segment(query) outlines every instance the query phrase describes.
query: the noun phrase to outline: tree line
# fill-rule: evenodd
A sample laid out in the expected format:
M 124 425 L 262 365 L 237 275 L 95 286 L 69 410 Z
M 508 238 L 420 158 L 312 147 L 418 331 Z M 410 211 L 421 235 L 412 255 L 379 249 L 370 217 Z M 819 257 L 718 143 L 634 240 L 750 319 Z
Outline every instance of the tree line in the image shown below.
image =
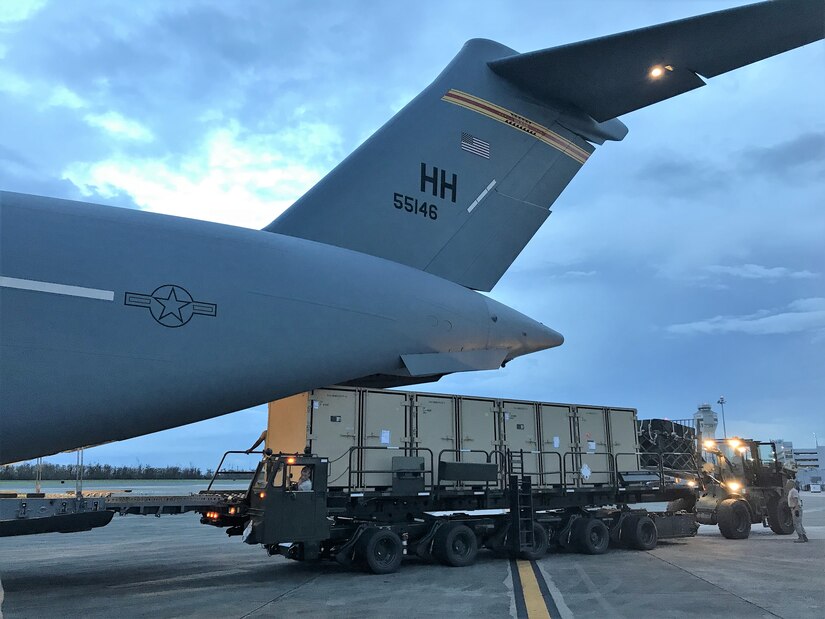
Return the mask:
M 188 467 L 173 466 L 157 467 L 139 464 L 135 466 L 115 466 L 95 463 L 83 465 L 82 478 L 88 480 L 187 479 L 210 479 L 214 473 L 212 469 L 203 470 L 190 464 Z M 37 476 L 37 464 L 25 463 L 16 465 L 0 466 L 0 480 L 35 480 Z M 76 479 L 78 466 L 71 464 L 62 465 L 43 462 L 41 469 L 41 480 L 61 480 Z

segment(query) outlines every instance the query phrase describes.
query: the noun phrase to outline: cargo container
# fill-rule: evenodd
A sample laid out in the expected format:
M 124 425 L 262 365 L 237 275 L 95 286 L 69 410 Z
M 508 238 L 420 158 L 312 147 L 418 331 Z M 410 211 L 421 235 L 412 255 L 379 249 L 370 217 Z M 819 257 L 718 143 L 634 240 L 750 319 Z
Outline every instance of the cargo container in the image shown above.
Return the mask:
M 422 450 L 430 450 L 435 460 L 470 462 L 501 459 L 508 450 L 523 453 L 524 472 L 534 478 L 534 487 L 570 486 L 575 487 L 599 486 L 613 483 L 617 468 L 623 471 L 639 471 L 635 409 L 600 406 L 475 397 L 458 395 L 343 387 L 329 387 L 270 403 L 270 429 L 267 447 L 276 453 L 311 453 L 328 455 L 330 460 L 329 479 L 330 489 L 352 484 L 359 488 L 389 488 L 392 484 L 391 464 L 394 456 L 418 456 Z

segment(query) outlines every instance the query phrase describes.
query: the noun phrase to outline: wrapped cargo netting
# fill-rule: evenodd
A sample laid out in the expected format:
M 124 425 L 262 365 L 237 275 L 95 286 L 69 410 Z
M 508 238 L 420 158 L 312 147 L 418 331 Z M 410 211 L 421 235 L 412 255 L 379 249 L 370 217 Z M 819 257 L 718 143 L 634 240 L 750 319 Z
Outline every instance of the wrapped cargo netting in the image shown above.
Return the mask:
M 664 468 L 678 471 L 685 470 L 691 470 L 695 467 L 692 454 L 696 453 L 696 431 L 691 420 L 646 419 L 637 421 L 639 449 L 642 453 L 641 460 L 642 467 L 657 467 L 659 463 L 659 457 L 651 454 L 661 454 Z

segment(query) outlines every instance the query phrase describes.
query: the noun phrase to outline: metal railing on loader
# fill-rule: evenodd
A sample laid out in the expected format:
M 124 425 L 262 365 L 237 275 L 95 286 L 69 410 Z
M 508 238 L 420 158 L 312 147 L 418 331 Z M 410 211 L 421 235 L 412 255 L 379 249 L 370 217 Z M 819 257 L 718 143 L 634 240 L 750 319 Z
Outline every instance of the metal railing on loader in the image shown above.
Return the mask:
M 436 458 L 431 449 L 421 447 L 413 449 L 388 446 L 354 446 L 349 448 L 346 492 L 391 488 L 392 483 L 369 484 L 369 475 L 392 475 L 398 472 L 392 468 L 371 468 L 359 467 L 355 456 L 367 451 L 397 451 L 402 454 L 423 452 L 428 456 L 420 472 L 425 481 L 423 490 L 430 492 L 450 488 L 457 490 L 468 487 L 505 490 L 509 487 L 510 477 L 513 473 L 513 454 L 519 463 L 517 476 L 530 476 L 533 490 L 567 492 L 579 489 L 592 489 L 621 491 L 631 487 L 656 489 L 679 485 L 675 480 L 680 472 L 689 473 L 700 479 L 701 474 L 695 454 L 687 452 L 668 452 L 664 453 L 640 451 L 612 453 L 604 451 L 573 450 L 565 452 L 549 451 L 458 449 L 442 449 Z M 443 462 L 455 462 L 461 457 L 461 464 L 474 462 L 464 458 L 475 455 L 484 464 L 495 464 L 498 469 L 497 480 L 484 479 L 474 483 L 467 481 L 459 481 L 446 486 L 440 474 Z M 690 464 L 682 470 L 674 471 L 664 465 L 668 459 L 679 458 Z M 526 456 L 535 456 L 539 470 L 529 471 L 524 469 Z M 558 467 L 546 467 L 547 459 L 557 461 Z M 638 466 L 641 461 L 654 461 L 654 466 Z M 591 468 L 594 461 L 604 463 L 604 468 Z M 443 458 L 448 454 L 454 455 L 454 460 L 448 461 Z

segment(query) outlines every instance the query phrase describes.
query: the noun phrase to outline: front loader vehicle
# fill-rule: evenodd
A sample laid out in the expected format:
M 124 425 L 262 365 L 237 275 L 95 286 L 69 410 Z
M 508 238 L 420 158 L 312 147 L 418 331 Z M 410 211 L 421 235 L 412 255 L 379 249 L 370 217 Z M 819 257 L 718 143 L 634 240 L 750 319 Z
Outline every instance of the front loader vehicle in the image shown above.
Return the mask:
M 794 472 L 784 467 L 777 459 L 775 444 L 771 442 L 761 442 L 733 437 L 728 439 L 708 439 L 703 442 L 702 491 L 695 504 L 696 520 L 701 524 L 718 525 L 723 536 L 729 539 L 743 539 L 749 536 L 752 524 L 761 523 L 777 534 L 786 535 L 793 532 L 793 523 L 784 488 L 788 479 L 793 479 Z

